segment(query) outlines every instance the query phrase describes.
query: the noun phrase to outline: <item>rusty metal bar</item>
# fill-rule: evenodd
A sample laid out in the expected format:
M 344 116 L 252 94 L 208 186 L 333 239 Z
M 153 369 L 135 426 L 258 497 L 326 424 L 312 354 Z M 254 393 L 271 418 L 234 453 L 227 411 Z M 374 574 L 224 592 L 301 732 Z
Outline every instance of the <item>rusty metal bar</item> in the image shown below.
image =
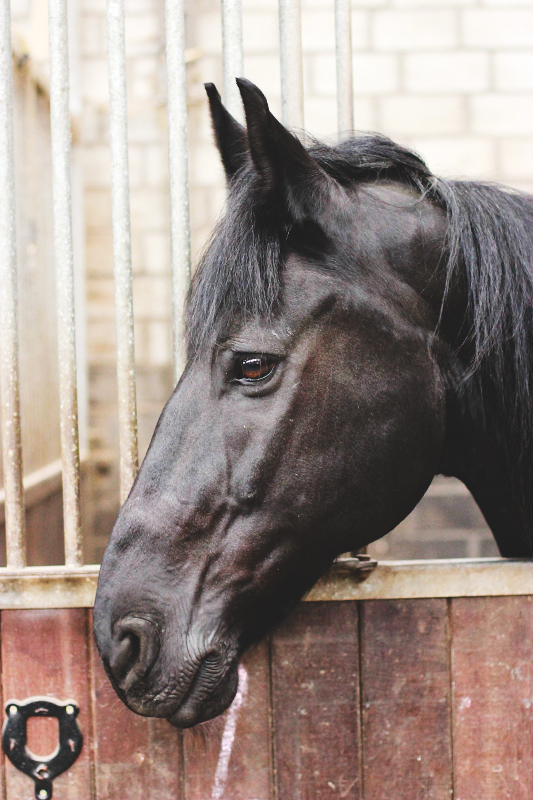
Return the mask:
M 67 566 L 78 566 L 82 564 L 82 546 L 79 503 L 80 469 L 78 425 L 74 283 L 71 195 L 71 122 L 70 118 L 67 13 L 67 0 L 49 0 L 50 86 L 50 109 L 51 119 L 54 238 L 57 300 L 60 408 L 61 447 L 63 471 L 63 494 L 65 561 Z
M 353 106 L 353 75 L 352 52 L 351 7 L 351 0 L 335 0 L 336 59 L 337 93 L 337 110 L 338 130 L 339 134 L 347 133 L 353 130 L 354 125 Z
M 120 463 L 120 500 L 124 502 L 134 481 L 138 467 L 138 452 L 135 373 L 134 327 L 132 285 L 128 150 L 124 6 L 123 0 L 107 0 L 107 22 L 110 110 L 110 136 L 112 183 L 112 214 L 117 352 L 117 368 L 119 415 Z
M 226 107 L 235 118 L 242 122 L 244 118 L 243 109 L 239 91 L 235 81 L 236 77 L 244 77 L 243 54 L 242 7 L 242 0 L 222 0 L 222 28 L 223 50 L 223 85 L 224 103 Z
M 304 128 L 303 90 L 303 75 L 301 29 L 301 9 L 300 0 L 279 0 L 280 51 L 281 85 L 282 120 L 284 125 L 291 128 Z
M 167 106 L 169 137 L 170 208 L 173 329 L 173 353 L 174 381 L 178 381 L 185 365 L 186 357 L 184 321 L 184 306 L 190 280 L 191 258 L 188 173 L 187 102 L 185 52 L 185 34 L 184 5 L 183 0 L 165 0 L 166 22 L 167 90 L 168 98 Z
M 15 191 L 13 123 L 13 86 L 10 5 L 9 0 L 4 0 L 0 13 L 0 254 L 0 358 L 1 420 L 4 475 L 7 563 L 10 568 L 22 568 L 26 563 L 25 520 L 22 475 L 22 454 L 19 394 L 17 264 L 15 214 Z

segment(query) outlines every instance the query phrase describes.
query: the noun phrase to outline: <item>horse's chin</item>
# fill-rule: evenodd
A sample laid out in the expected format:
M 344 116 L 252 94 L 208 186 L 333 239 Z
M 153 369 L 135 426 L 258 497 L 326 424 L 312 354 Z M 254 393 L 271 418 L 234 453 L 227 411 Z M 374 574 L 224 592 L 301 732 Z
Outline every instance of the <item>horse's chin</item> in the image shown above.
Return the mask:
M 181 704 L 167 719 L 174 727 L 182 729 L 192 727 L 197 724 L 207 721 L 222 714 L 231 704 L 236 694 L 238 686 L 238 661 L 234 660 L 230 665 L 222 679 L 210 693 L 206 694 L 205 686 L 200 682 L 194 682 Z

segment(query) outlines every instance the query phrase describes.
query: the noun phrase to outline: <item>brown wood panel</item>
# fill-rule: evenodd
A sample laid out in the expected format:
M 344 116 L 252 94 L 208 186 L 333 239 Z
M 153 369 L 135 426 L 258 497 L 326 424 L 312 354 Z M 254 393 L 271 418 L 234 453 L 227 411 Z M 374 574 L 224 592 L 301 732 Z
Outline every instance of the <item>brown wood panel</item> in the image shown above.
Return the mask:
M 533 796 L 533 596 L 518 597 L 464 598 L 452 600 L 452 659 L 454 722 L 454 787 L 456 800 L 531 800 Z
M 450 800 L 452 784 L 451 724 L 447 600 L 426 600 L 366 601 L 361 610 L 361 651 L 364 800 Z
M 272 683 L 276 780 L 279 800 L 329 800 L 335 798 L 358 800 L 361 796 L 359 742 L 359 666 L 356 604 L 351 602 L 307 603 L 300 605 L 272 639 Z
M 181 800 L 181 745 L 179 732 L 165 720 L 140 717 L 128 709 L 117 696 L 106 675 L 91 637 L 92 684 L 94 739 L 94 762 L 97 800 L 171 800 Z
M 242 659 L 242 666 L 247 674 L 241 674 L 236 705 L 228 710 L 221 718 L 209 722 L 197 729 L 184 732 L 185 800 L 269 800 L 272 796 L 272 779 L 270 729 L 270 686 L 269 645 L 266 640 Z
M 24 700 L 35 695 L 51 696 L 60 700 L 73 699 L 81 706 L 78 720 L 84 736 L 84 747 L 77 761 L 68 771 L 53 781 L 54 800 L 91 800 L 92 794 L 90 759 L 90 698 L 88 678 L 87 613 L 84 609 L 55 609 L 51 610 L 6 610 L 1 613 L 2 688 L 5 701 L 12 699 Z M 6 758 L 6 800 L 32 800 L 34 781 L 17 771 Z M 57 743 L 53 723 L 40 720 L 31 729 L 31 746 L 41 755 L 51 754 Z

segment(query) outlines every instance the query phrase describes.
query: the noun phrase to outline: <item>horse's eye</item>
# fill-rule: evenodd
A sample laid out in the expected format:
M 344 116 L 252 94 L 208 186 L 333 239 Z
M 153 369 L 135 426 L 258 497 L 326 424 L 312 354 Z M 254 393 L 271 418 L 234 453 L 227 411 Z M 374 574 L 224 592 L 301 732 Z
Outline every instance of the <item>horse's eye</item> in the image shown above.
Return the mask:
M 259 355 L 241 356 L 238 363 L 237 380 L 258 381 L 268 376 L 273 371 L 276 364 L 273 358 L 267 355 Z

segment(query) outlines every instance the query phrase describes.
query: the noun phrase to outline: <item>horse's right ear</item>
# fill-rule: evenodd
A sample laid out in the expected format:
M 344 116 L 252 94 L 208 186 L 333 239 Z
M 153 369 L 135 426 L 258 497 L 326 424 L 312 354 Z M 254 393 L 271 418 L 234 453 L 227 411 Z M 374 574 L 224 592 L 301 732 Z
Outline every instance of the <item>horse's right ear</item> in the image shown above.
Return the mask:
M 217 145 L 225 171 L 227 180 L 231 181 L 236 172 L 244 165 L 248 156 L 248 142 L 246 130 L 227 110 L 222 103 L 220 95 L 213 83 L 205 83 L 205 89 L 208 97 L 213 128 Z

